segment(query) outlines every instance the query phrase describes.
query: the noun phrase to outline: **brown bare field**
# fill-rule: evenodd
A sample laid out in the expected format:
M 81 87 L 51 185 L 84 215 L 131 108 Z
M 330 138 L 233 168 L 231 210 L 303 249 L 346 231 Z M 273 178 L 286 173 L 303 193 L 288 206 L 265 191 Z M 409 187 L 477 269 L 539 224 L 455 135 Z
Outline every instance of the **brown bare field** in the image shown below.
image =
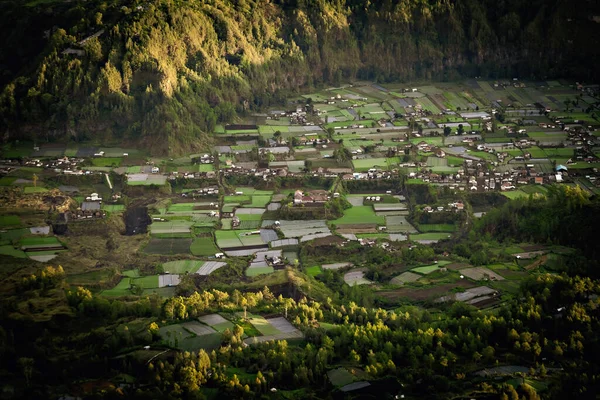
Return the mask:
M 337 231 L 340 234 L 347 234 L 370 233 L 376 233 L 377 229 L 376 225 L 368 224 L 357 224 L 353 225 L 343 225 L 343 228 L 338 228 Z
M 456 282 L 423 289 L 419 288 L 401 288 L 393 290 L 381 291 L 377 292 L 377 294 L 388 299 L 394 300 L 400 298 L 406 298 L 419 301 L 426 300 L 443 295 L 455 288 L 460 287 L 467 289 L 476 286 L 476 284 L 465 280 L 461 280 Z
M 541 265 L 545 264 L 547 261 L 547 256 L 545 255 L 539 258 L 539 259 L 528 265 L 524 268 L 528 271 L 530 271 L 537 268 Z
M 445 269 L 446 268 L 449 270 L 457 271 L 461 269 L 470 267 L 472 265 L 465 263 L 453 263 L 445 265 Z
M 459 270 L 460 273 L 471 279 L 477 280 L 481 280 L 485 279 L 486 274 L 491 280 L 504 280 L 505 278 L 489 269 L 484 267 L 475 267 L 471 268 L 467 268 Z

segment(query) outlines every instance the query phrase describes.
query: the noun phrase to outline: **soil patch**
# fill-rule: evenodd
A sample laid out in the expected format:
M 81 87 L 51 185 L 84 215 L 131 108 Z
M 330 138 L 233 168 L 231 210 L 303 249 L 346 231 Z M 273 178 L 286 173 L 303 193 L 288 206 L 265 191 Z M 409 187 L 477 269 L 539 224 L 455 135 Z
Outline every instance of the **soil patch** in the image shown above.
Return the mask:
M 430 299 L 444 294 L 455 288 L 461 287 L 464 288 L 470 288 L 477 285 L 465 280 L 461 280 L 456 282 L 437 286 L 429 288 L 401 288 L 394 290 L 376 292 L 377 294 L 387 299 L 393 300 L 401 298 L 406 298 L 419 301 Z

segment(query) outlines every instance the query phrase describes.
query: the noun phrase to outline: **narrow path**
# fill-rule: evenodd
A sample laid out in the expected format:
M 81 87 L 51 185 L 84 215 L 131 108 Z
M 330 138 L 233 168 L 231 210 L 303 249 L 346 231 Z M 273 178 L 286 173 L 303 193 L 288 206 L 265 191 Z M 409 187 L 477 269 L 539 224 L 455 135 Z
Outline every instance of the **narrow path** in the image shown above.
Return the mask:
M 111 184 L 110 178 L 108 174 L 109 173 L 105 173 L 105 175 L 108 185 L 111 190 L 113 189 L 112 182 Z

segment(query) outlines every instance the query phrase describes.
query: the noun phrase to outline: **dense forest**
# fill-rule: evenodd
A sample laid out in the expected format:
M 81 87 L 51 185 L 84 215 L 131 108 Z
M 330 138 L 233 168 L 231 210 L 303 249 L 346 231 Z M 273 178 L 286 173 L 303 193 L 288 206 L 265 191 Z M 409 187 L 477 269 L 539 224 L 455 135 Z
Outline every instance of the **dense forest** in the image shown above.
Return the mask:
M 217 124 L 233 120 L 236 116 L 266 106 L 283 104 L 288 93 L 324 84 L 336 85 L 359 79 L 380 81 L 449 80 L 467 76 L 532 78 L 567 77 L 588 80 L 597 79 L 597 69 L 588 67 L 598 61 L 599 31 L 595 16 L 600 14 L 598 2 L 582 0 L 577 8 L 565 0 L 462 0 L 409 0 L 370 2 L 343 0 L 130 1 L 29 1 L 3 0 L 0 21 L 0 128 L 4 138 L 30 138 L 47 141 L 63 139 L 143 143 L 156 153 L 181 152 L 183 148 L 209 148 L 210 134 Z

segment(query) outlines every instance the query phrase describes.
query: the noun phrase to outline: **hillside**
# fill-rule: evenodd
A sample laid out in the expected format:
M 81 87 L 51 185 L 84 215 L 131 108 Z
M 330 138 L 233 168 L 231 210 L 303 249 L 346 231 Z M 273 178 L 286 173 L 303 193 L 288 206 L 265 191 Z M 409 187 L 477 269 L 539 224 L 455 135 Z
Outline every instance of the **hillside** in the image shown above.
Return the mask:
M 354 0 L 228 1 L 106 1 L 98 2 L 38 0 L 26 2 L 2 1 L 0 61 L 0 128 L 5 139 L 32 138 L 41 141 L 67 140 L 142 144 L 156 154 L 179 153 L 193 149 L 208 149 L 215 126 L 262 107 L 284 104 L 287 93 L 323 84 L 334 85 L 360 79 L 381 81 L 450 80 L 463 76 L 548 78 L 567 77 L 590 81 L 599 77 L 593 66 L 598 60 L 598 47 L 588 45 L 600 41 L 598 25 L 593 16 L 600 15 L 598 3 L 589 0 L 575 9 L 566 0 L 404 1 L 363 2 Z

